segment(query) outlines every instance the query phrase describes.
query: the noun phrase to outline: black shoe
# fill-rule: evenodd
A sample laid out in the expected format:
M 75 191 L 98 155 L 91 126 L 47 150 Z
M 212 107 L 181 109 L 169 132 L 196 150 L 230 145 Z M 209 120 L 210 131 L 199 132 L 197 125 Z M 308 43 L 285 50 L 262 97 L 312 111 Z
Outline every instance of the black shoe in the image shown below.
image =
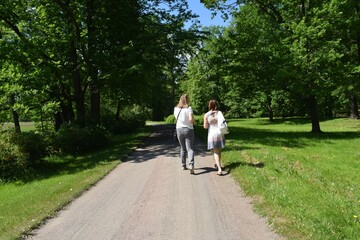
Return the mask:
M 182 166 L 182 170 L 187 170 L 187 167 L 186 166 Z

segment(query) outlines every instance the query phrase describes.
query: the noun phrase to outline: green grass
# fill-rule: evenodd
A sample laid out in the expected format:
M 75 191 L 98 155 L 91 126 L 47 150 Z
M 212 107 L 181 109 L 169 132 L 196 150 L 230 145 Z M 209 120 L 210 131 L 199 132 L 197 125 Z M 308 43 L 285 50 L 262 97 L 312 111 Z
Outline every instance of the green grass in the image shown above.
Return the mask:
M 120 163 L 120 161 L 125 159 L 127 154 L 131 152 L 133 148 L 141 142 L 142 138 L 148 135 L 149 131 L 147 128 L 135 134 L 131 134 L 115 136 L 111 139 L 111 146 L 101 151 L 77 157 L 72 156 L 47 158 L 42 169 L 38 170 L 34 178 L 26 182 L 9 183 L 0 185 L 0 239 L 16 239 L 38 225 L 45 219 L 53 214 L 94 184 Z
M 241 119 L 239 120 L 230 120 L 229 126 L 231 131 L 227 138 L 227 145 L 223 152 L 224 165 L 231 173 L 235 180 L 239 183 L 246 194 L 253 197 L 256 210 L 261 214 L 266 216 L 277 231 L 288 239 L 330 240 L 347 239 L 360 239 L 360 121 L 347 119 L 335 119 L 321 122 L 322 134 L 310 134 L 311 124 L 307 119 L 298 119 L 278 120 L 274 123 L 270 123 L 265 119 Z M 205 133 L 202 129 L 197 129 L 204 137 Z
M 21 131 L 31 131 L 36 129 L 35 126 L 34 122 L 20 122 L 20 125 Z M 7 122 L 5 123 L 0 123 L 1 129 L 4 130 L 6 129 L 10 129 L 14 128 L 14 124 L 12 123 Z

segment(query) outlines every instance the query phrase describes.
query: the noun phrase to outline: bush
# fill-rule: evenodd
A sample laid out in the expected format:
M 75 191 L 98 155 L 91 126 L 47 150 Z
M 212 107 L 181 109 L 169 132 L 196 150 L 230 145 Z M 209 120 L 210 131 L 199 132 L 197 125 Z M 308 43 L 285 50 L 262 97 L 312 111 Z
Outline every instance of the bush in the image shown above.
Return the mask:
M 21 151 L 28 155 L 28 164 L 31 166 L 37 165 L 39 162 L 39 160 L 47 155 L 47 145 L 45 141 L 43 136 L 35 132 L 31 131 L 29 132 L 25 132 L 17 133 L 13 134 L 11 141 L 15 144 L 19 146 Z
M 203 116 L 194 116 L 194 125 L 201 126 L 203 125 Z M 165 119 L 166 123 L 171 124 L 176 124 L 176 119 L 174 115 L 172 115 L 174 114 L 170 115 Z
M 174 115 L 172 114 L 170 115 L 165 119 L 166 123 L 171 124 L 176 124 L 176 119 Z
M 65 154 L 82 154 L 97 150 L 107 145 L 108 143 L 107 131 L 103 127 L 97 126 L 92 126 L 81 128 L 75 125 L 66 124 L 62 126 L 59 130 L 54 136 L 53 147 L 56 150 L 60 153 Z
M 203 119 L 203 115 L 199 116 L 195 116 L 194 119 L 194 125 L 199 126 L 203 126 L 203 121 L 204 123 Z
M 3 181 L 14 180 L 24 175 L 28 171 L 29 167 L 28 160 L 30 155 L 23 151 L 23 149 L 19 145 L 15 144 L 12 141 L 15 136 L 15 132 L 11 131 L 2 131 L 0 137 L 0 179 Z
M 108 119 L 104 121 L 103 124 L 107 131 L 108 131 L 113 134 L 116 134 L 129 133 L 133 132 L 137 129 L 141 127 L 145 126 L 145 120 L 123 120 L 125 119 L 113 120 Z

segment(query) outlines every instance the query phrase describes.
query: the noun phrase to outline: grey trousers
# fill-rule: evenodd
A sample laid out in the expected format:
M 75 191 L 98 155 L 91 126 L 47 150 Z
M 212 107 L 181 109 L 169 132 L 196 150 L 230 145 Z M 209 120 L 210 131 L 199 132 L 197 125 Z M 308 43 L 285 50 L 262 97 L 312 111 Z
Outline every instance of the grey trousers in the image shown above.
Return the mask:
M 186 152 L 189 160 L 189 166 L 193 167 L 194 165 L 194 131 L 195 130 L 184 127 L 185 128 L 177 128 L 177 134 L 179 143 L 181 148 L 180 149 L 180 156 L 182 164 L 182 166 L 186 166 Z

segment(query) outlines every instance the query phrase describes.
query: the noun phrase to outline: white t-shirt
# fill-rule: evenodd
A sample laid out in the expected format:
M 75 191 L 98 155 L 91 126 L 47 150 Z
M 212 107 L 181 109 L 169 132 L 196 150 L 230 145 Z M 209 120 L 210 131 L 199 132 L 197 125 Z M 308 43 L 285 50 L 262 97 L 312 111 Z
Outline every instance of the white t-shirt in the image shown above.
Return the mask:
M 178 115 L 179 114 L 179 116 L 176 123 L 176 128 L 181 128 L 186 127 L 190 129 L 193 129 L 193 125 L 189 120 L 190 114 L 193 114 L 193 111 L 191 107 L 190 106 L 187 108 L 181 108 L 175 107 L 174 110 L 174 115 L 176 119 Z M 179 111 L 181 110 L 181 112 Z M 180 112 L 180 115 L 179 113 Z

